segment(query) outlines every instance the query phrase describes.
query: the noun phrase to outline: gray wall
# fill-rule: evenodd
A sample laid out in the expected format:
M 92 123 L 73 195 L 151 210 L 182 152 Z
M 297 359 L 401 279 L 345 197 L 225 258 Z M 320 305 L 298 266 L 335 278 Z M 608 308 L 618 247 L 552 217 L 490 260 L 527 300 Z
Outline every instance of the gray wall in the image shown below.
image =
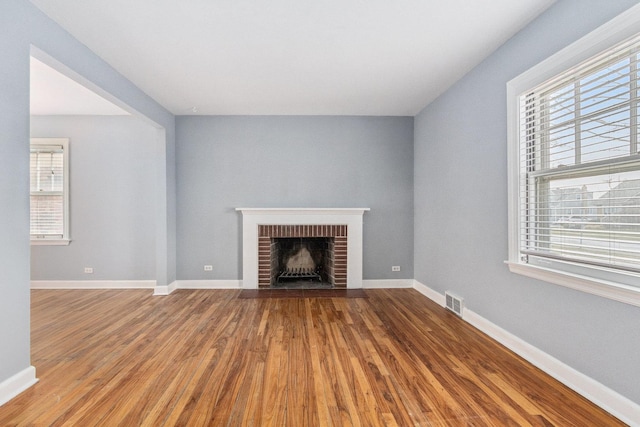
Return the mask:
M 372 210 L 364 214 L 364 279 L 413 279 L 413 117 L 211 117 L 183 116 L 176 119 L 178 194 L 178 278 L 183 279 L 241 279 L 241 214 L 235 211 L 235 207 L 368 207 Z M 212 264 L 214 268 L 212 273 L 202 271 L 205 264 Z M 391 265 L 401 265 L 400 273 L 391 273 Z
M 138 118 L 130 116 L 31 116 L 31 137 L 70 137 L 70 226 L 72 243 L 68 246 L 31 246 L 31 280 L 150 280 L 155 278 L 155 233 L 156 173 L 158 159 L 156 159 L 156 129 Z M 94 267 L 94 274 L 84 274 L 83 267 Z
M 507 259 L 507 203 L 506 82 L 638 2 L 617 0 L 576 0 L 558 2 L 419 114 L 415 120 L 415 279 L 440 292 L 452 290 L 464 297 L 466 306 L 501 327 L 632 400 L 640 404 L 640 309 L 635 307 L 512 274 L 503 262 Z
M 0 224 L 5 225 L 0 245 L 0 337 L 0 383 L 30 366 L 29 341 L 29 223 L 28 174 L 29 169 L 27 149 L 29 130 L 29 41 L 24 32 L 20 8 L 12 7 L 14 2 L 2 1 L 0 5 L 0 26 L 3 34 L 0 38 L 0 52 L 2 52 L 2 65 L 0 69 L 0 160 L 0 196 L 2 200 L 0 211 Z
M 172 115 L 38 10 L 28 0 L 2 0 L 0 4 L 0 26 L 2 33 L 0 48 L 2 63 L 0 71 L 0 194 L 3 202 L 0 211 L 0 222 L 6 226 L 0 242 L 0 364 L 0 382 L 20 373 L 30 366 L 29 293 L 30 268 L 28 180 L 29 108 L 29 60 L 32 45 L 58 60 L 155 123 L 166 130 L 166 145 L 156 149 L 163 162 L 156 170 L 157 193 L 156 220 L 156 276 L 159 281 L 175 280 L 175 216 L 174 119 Z

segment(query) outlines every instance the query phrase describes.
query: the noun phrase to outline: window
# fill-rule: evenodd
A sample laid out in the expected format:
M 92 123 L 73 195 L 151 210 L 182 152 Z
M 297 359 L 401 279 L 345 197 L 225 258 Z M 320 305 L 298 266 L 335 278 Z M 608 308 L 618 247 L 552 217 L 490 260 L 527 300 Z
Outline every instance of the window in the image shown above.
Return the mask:
M 626 26 L 612 42 L 610 29 L 602 28 L 509 83 L 510 241 L 510 266 L 512 271 L 631 303 L 640 306 L 640 152 L 638 119 L 640 115 L 638 82 L 640 75 L 640 34 L 629 37 Z M 636 7 L 625 14 L 639 13 Z M 593 52 L 595 44 L 600 50 Z M 609 44 L 603 47 L 602 40 Z
M 30 149 L 30 231 L 32 244 L 69 244 L 69 210 L 68 195 L 69 185 L 68 138 L 32 138 Z

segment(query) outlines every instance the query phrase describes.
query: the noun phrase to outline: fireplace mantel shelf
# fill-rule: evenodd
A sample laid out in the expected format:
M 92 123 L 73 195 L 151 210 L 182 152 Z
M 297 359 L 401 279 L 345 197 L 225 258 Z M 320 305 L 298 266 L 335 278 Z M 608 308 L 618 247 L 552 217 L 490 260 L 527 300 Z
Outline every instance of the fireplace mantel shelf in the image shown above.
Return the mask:
M 236 208 L 235 210 L 242 213 L 243 221 L 243 248 L 242 252 L 243 258 L 243 288 L 258 288 L 258 225 L 346 225 L 348 229 L 347 254 L 347 288 L 362 288 L 363 240 L 363 215 L 371 208 Z
M 355 214 L 358 215 L 370 210 L 370 208 L 236 208 L 235 211 L 240 211 L 244 214 L 256 215 L 283 214 L 295 214 L 304 215 L 323 214 L 325 215 L 330 214 L 337 215 L 344 214 L 351 215 Z

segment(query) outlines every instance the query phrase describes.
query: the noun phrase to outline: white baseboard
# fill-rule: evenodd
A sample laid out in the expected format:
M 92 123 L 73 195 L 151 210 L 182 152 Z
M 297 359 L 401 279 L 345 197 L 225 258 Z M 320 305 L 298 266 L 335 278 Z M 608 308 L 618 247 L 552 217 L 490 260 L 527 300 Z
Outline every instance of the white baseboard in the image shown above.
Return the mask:
M 29 365 L 29 367 L 21 371 L 9 378 L 1 382 L 0 383 L 0 407 L 33 385 L 37 382 L 35 367 Z
M 180 289 L 242 289 L 242 280 L 177 280 L 177 288 Z
M 543 371 L 626 423 L 630 425 L 640 425 L 640 405 L 634 402 L 546 353 L 496 325 L 465 307 L 463 314 L 463 319 L 476 328 L 492 338 Z M 445 306 L 445 296 L 417 281 L 414 281 L 414 288 L 427 297 L 442 306 Z
M 97 280 L 79 281 L 71 280 L 69 281 L 31 281 L 31 289 L 152 289 L 156 287 L 156 280 Z
M 177 290 L 177 281 L 174 281 L 168 285 L 155 286 L 153 295 L 158 296 L 165 296 L 171 294 L 176 288 Z
M 242 280 L 177 280 L 166 286 L 155 286 L 154 295 L 168 295 L 177 289 L 240 289 L 242 286 Z
M 444 295 L 438 292 L 433 290 L 425 285 L 419 282 L 414 280 L 414 288 L 431 300 L 444 307 L 446 302 Z
M 173 289 L 167 293 L 158 293 L 158 288 L 169 288 L 167 287 L 156 287 L 156 295 L 167 295 L 172 291 L 176 289 L 242 289 L 242 280 L 177 280 Z M 389 280 L 363 280 L 363 288 L 410 288 L 414 287 L 414 280 L 410 279 L 391 279 Z
M 412 288 L 413 286 L 414 280 L 410 279 L 381 279 L 379 280 L 363 280 L 362 282 L 363 286 L 361 287 L 370 289 L 381 288 Z
M 174 287 L 166 293 L 158 293 L 158 288 L 163 288 L 162 291 L 165 292 L 167 287 L 156 287 L 155 295 L 167 295 L 176 289 L 242 289 L 242 280 L 177 280 Z M 400 280 L 393 279 L 389 280 L 363 280 L 363 288 L 412 288 L 414 280 L 410 279 L 402 279 Z

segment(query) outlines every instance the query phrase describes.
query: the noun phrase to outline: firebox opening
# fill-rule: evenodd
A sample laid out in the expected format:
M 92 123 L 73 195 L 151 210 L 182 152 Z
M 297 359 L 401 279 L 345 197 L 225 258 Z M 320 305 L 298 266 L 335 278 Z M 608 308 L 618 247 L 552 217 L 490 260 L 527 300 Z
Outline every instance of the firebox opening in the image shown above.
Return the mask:
M 271 254 L 272 261 L 271 288 L 330 288 L 334 287 L 333 278 L 333 257 L 334 237 L 296 237 L 294 238 L 271 238 L 272 247 Z

